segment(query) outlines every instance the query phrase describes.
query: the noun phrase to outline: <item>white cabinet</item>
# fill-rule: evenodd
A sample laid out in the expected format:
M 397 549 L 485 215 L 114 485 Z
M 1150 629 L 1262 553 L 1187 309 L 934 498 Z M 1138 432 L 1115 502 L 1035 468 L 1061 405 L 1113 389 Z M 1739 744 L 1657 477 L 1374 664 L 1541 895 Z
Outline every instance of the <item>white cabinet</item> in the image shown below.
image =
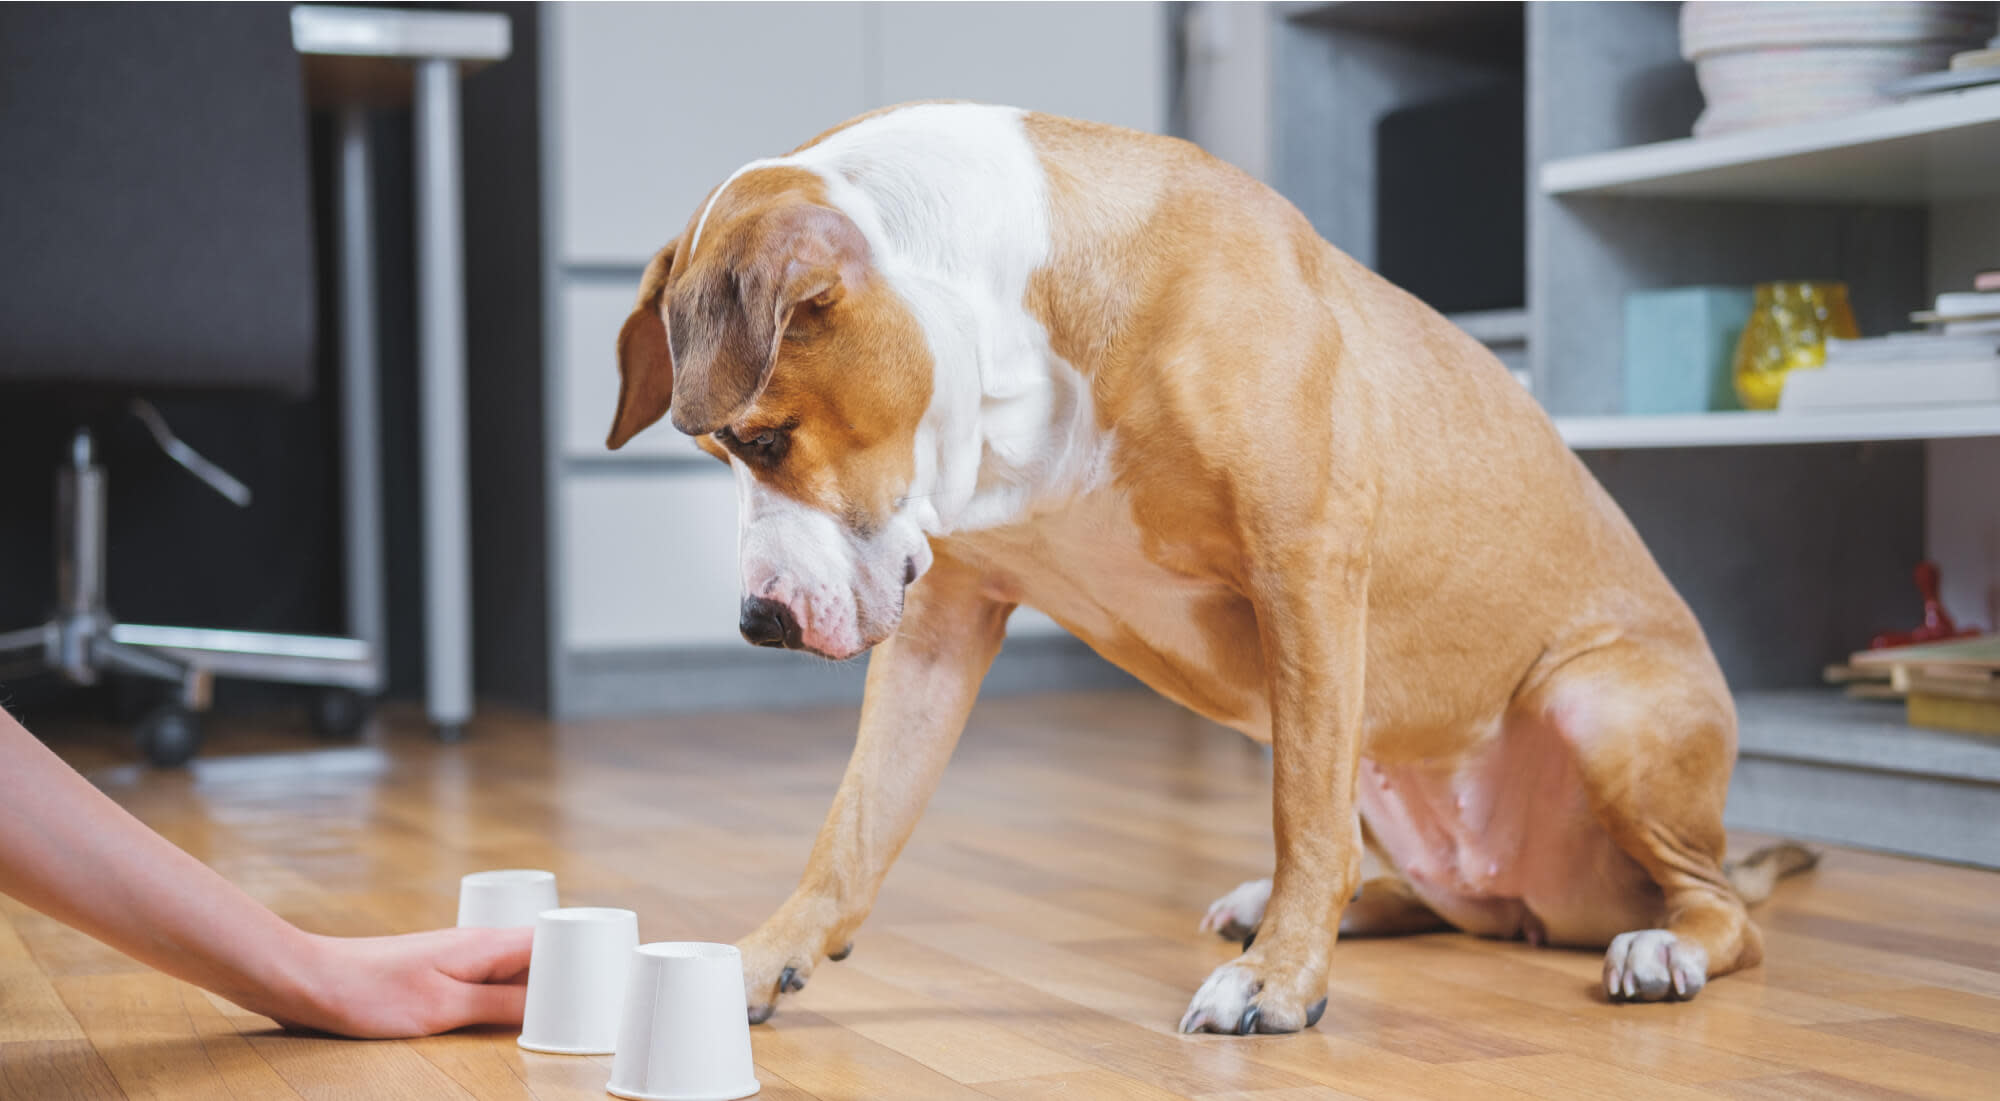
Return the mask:
M 736 516 L 730 474 L 666 425 L 657 426 L 614 454 L 603 449 L 618 391 L 615 337 L 632 304 L 643 264 L 691 218 L 708 191 L 746 161 L 787 152 L 829 127 L 875 107 L 917 99 L 959 98 L 995 102 L 1157 131 L 1166 125 L 1168 34 L 1164 3 L 624 4 L 581 3 L 538 8 L 541 42 L 547 425 L 553 485 L 553 697 L 557 713 L 691 705 L 648 681 L 699 694 L 705 676 L 729 678 L 736 658 L 759 677 L 778 667 L 737 637 Z M 1011 634 L 1040 646 L 1075 645 L 1046 617 L 1023 611 Z M 624 703 L 577 698 L 607 691 Z
M 1167 96 L 1165 7 L 1159 3 L 1001 4 L 702 3 L 628 4 L 581 3 L 547 10 L 552 149 L 559 186 L 558 259 L 572 265 L 639 264 L 681 229 L 709 190 L 746 161 L 787 152 L 821 131 L 877 106 L 919 99 L 958 98 L 1008 104 L 1150 130 L 1164 127 Z
M 895 3 L 879 6 L 879 67 L 875 97 L 881 105 L 930 98 L 951 98 L 996 103 L 1152 131 L 1163 130 L 1167 87 L 1165 5 L 1153 3 L 1078 3 L 1059 6 L 983 3 Z
M 569 647 L 578 651 L 685 646 L 745 646 L 737 631 L 739 595 L 734 485 L 728 469 L 713 463 L 713 470 L 695 468 L 663 474 L 603 473 L 570 477 L 562 489 L 560 541 L 568 581 L 562 628 Z
M 788 151 L 823 129 L 867 109 L 867 11 L 861 5 L 834 3 L 730 4 L 726 3 L 636 4 L 583 3 L 552 6 L 542 15 L 549 32 L 548 89 L 558 208 L 558 259 L 569 264 L 640 264 L 680 230 L 706 193 L 743 162 Z
M 559 441 L 564 457 L 595 460 L 612 457 L 605 444 L 615 410 L 620 381 L 615 350 L 617 335 L 637 299 L 638 275 L 621 273 L 568 280 L 557 296 L 563 357 L 560 366 L 562 426 Z M 691 441 L 663 423 L 628 442 L 616 455 L 638 459 L 667 457 L 697 459 L 722 471 L 722 466 L 696 449 Z

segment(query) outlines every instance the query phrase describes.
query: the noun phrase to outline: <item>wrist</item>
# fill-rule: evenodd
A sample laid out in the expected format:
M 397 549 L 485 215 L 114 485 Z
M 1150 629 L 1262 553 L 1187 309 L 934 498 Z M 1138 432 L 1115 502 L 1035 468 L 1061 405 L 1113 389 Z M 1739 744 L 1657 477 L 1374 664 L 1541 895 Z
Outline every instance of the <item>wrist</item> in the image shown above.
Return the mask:
M 325 1019 L 329 980 L 335 973 L 334 956 L 335 939 L 305 932 L 287 923 L 260 954 L 252 981 L 253 998 L 241 1002 L 245 1008 L 270 1017 L 284 1025 L 319 1027 Z

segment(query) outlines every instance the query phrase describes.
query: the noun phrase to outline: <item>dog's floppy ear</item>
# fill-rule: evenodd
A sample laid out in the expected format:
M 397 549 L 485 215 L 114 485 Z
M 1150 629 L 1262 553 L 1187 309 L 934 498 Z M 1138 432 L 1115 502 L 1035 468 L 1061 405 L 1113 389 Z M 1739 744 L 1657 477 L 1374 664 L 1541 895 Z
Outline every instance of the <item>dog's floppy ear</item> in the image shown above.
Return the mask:
M 693 269 L 666 307 L 680 357 L 674 382 L 672 417 L 676 427 L 690 435 L 716 431 L 761 394 L 776 363 L 781 340 L 799 307 L 832 308 L 865 274 L 869 246 L 854 223 L 838 211 L 811 203 L 800 203 L 770 215 L 764 230 L 742 255 Z
M 616 450 L 667 413 L 673 392 L 673 366 L 661 307 L 664 290 L 678 244 L 677 238 L 654 256 L 643 273 L 638 303 L 622 327 L 617 341 L 617 352 L 621 381 L 617 405 L 607 442 L 608 449 Z

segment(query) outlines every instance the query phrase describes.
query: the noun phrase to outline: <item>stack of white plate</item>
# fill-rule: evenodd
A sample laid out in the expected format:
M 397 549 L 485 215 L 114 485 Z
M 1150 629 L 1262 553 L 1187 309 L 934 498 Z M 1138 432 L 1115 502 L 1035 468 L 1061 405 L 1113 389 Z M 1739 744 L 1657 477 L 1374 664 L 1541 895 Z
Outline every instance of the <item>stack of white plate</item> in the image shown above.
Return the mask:
M 1690 0 L 1681 10 L 1682 55 L 1694 63 L 1707 106 L 1693 128 L 1698 137 L 1845 113 L 1894 102 L 1880 90 L 1887 82 L 1946 68 L 1953 53 L 1978 47 L 1994 34 L 1996 4 L 1989 2 L 1726 2 L 1722 0 Z

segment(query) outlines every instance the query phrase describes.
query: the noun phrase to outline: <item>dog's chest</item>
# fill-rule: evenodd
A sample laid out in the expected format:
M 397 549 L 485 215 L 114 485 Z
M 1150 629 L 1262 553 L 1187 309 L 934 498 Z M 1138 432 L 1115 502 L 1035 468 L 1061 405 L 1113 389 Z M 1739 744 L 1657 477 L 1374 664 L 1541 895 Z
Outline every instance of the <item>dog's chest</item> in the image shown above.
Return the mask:
M 1242 596 L 1216 582 L 1168 569 L 1150 553 L 1124 496 L 1108 491 L 1090 494 L 1030 521 L 955 537 L 952 544 L 985 571 L 991 595 L 1042 610 L 1111 661 L 1167 697 L 1260 740 L 1269 740 L 1269 721 L 1254 616 Z

